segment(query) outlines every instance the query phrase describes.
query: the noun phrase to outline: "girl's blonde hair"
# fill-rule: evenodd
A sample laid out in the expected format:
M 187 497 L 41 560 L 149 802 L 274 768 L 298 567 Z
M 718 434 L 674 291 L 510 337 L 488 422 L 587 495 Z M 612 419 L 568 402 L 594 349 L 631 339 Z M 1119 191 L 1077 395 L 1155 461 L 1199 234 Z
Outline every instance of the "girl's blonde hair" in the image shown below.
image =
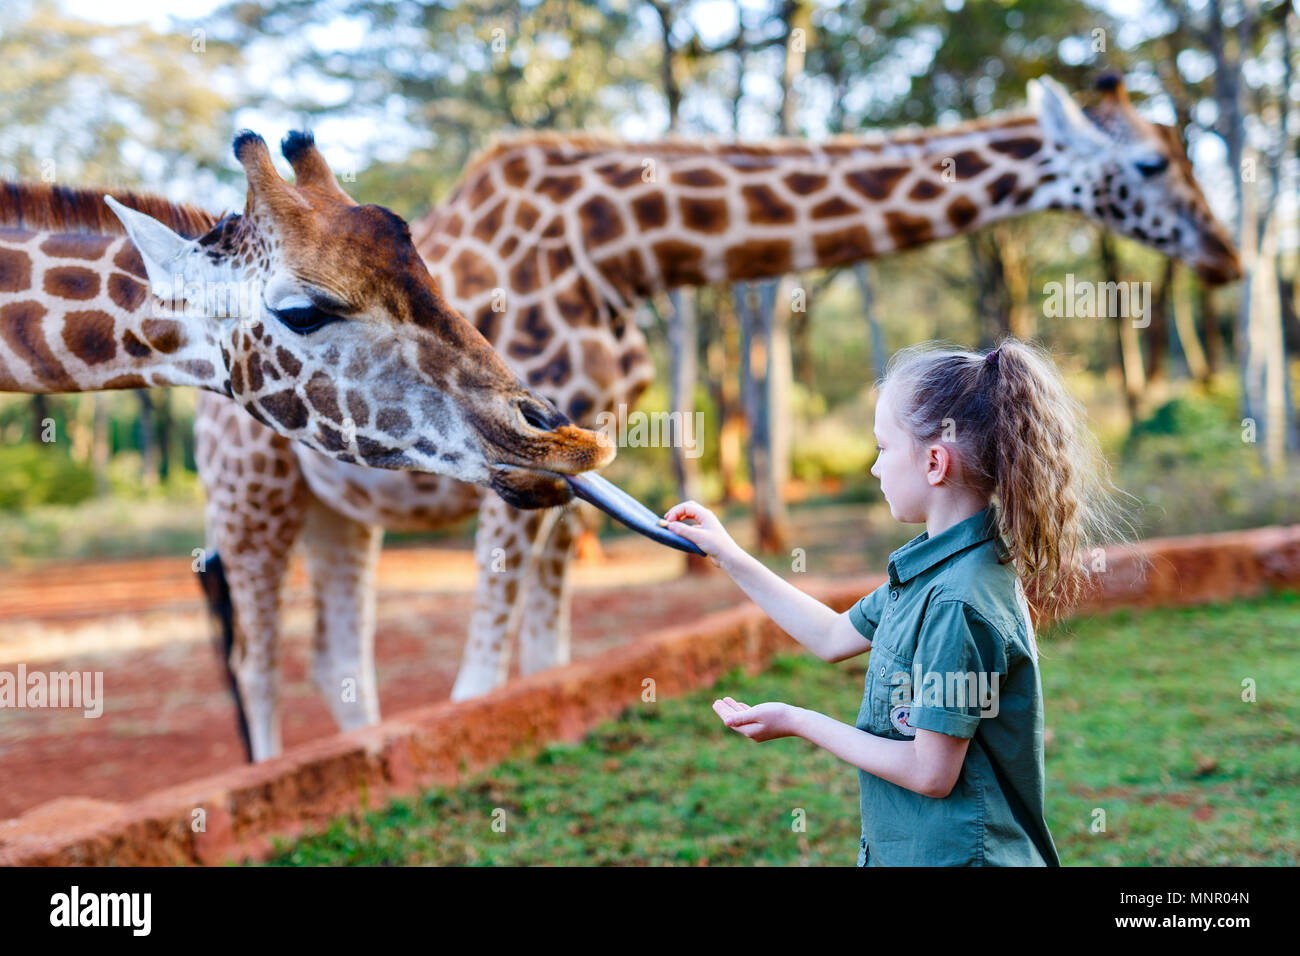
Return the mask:
M 939 441 L 954 447 L 960 466 L 952 478 L 997 505 L 998 525 L 1032 608 L 1056 618 L 1078 603 L 1096 575 L 1085 553 L 1092 547 L 1132 540 L 1132 524 L 1117 499 L 1108 464 L 1086 422 L 1086 409 L 1071 396 L 1049 352 L 1009 335 L 991 352 L 979 353 L 926 342 L 906 348 L 893 355 L 877 388 L 889 388 L 892 409 L 900 424 L 920 446 Z

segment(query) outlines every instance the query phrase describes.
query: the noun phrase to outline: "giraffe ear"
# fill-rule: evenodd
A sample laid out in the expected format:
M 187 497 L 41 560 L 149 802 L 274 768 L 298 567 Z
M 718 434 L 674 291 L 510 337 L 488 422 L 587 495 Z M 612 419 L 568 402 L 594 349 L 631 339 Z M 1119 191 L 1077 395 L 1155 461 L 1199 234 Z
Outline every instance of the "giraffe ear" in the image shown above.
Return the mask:
M 105 195 L 105 201 L 121 221 L 130 239 L 140 253 L 152 286 L 165 288 L 169 295 L 179 296 L 180 290 L 171 291 L 176 273 L 183 273 L 184 258 L 197 245 L 194 241 L 181 237 L 159 221 L 141 212 L 128 208 L 110 196 Z
M 1083 111 L 1064 87 L 1048 75 L 1029 81 L 1027 91 L 1031 110 L 1037 115 L 1046 135 L 1053 141 L 1063 143 L 1073 151 L 1087 151 L 1095 149 L 1099 145 L 1109 145 L 1109 140 L 1097 126 Z

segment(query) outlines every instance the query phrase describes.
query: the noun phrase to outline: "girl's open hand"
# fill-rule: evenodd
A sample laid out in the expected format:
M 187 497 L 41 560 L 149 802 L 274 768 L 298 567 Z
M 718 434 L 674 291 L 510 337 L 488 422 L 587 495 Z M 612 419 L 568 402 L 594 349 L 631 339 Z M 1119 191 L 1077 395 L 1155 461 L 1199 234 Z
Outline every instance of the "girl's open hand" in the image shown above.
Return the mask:
M 715 566 L 721 567 L 721 559 L 733 550 L 738 550 L 736 545 L 719 520 L 711 511 L 693 500 L 689 500 L 673 506 L 665 515 L 661 522 L 668 530 L 680 535 L 695 544 L 708 555 Z M 685 524 L 686 519 L 694 519 L 697 524 Z
M 760 742 L 778 738 L 798 735 L 795 725 L 797 708 L 782 702 L 766 702 L 752 707 L 728 697 L 714 701 L 713 709 L 730 727 L 753 740 Z

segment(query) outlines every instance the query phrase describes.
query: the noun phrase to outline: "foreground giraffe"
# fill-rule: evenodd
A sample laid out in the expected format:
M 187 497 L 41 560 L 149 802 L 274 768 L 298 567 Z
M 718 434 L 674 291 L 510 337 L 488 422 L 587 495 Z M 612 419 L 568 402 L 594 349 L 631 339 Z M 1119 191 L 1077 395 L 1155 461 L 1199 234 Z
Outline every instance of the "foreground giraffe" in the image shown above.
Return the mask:
M 234 150 L 248 177 L 245 212 L 220 218 L 150 196 L 123 194 L 121 201 L 84 190 L 7 182 L 0 191 L 0 391 L 43 393 L 190 385 L 237 411 L 219 434 L 205 433 L 209 460 L 225 451 L 228 483 L 209 487 L 208 523 L 232 564 L 250 569 L 282 543 L 306 497 L 277 489 L 291 445 L 340 462 L 434 472 L 491 488 L 518 507 L 547 507 L 600 493 L 600 479 L 577 474 L 608 464 L 616 452 L 610 436 L 578 427 L 521 382 L 478 331 L 444 301 L 400 218 L 378 206 L 359 206 L 339 188 L 307 135 L 291 133 L 283 145 L 298 180 L 292 187 L 278 176 L 263 139 L 247 131 L 234 139 Z M 232 633 L 230 664 L 257 728 L 274 724 L 273 714 L 255 710 L 274 701 L 263 676 L 274 664 L 274 645 L 248 639 L 241 627 Z M 226 525 L 222 494 L 256 502 L 262 521 Z M 242 621 L 256 621 L 240 574 L 231 574 Z M 271 454 L 240 455 L 244 433 L 252 428 Z
M 474 160 L 447 202 L 415 224 L 415 241 L 445 295 L 482 330 L 526 381 L 580 423 L 637 400 L 654 374 L 645 342 L 630 314 L 638 300 L 675 286 L 753 279 L 864 260 L 977 229 L 997 220 L 1045 209 L 1073 210 L 1190 264 L 1210 282 L 1231 281 L 1240 271 L 1230 238 L 1207 208 L 1175 130 L 1142 121 L 1113 77 L 1099 83 L 1101 103 L 1086 115 L 1059 85 L 1046 78 L 1029 86 L 1031 109 L 952 127 L 815 144 L 740 145 L 676 142 L 624 143 L 579 135 L 530 135 L 501 143 Z M 313 677 L 343 730 L 379 720 L 373 668 L 374 572 L 383 529 L 435 529 L 480 512 L 475 551 L 480 573 L 466 654 L 452 697 L 467 699 L 501 684 L 507 672 L 506 637 L 518 620 L 522 674 L 568 662 L 567 558 L 573 538 L 572 509 L 523 512 L 456 480 L 377 471 L 335 462 L 296 445 L 280 445 L 227 401 L 205 396 L 199 423 L 199 474 L 232 512 L 227 527 L 265 523 L 257 496 L 229 497 L 231 460 L 261 455 L 276 462 L 275 491 L 300 506 L 275 522 L 276 538 L 287 541 L 301 529 L 317 609 Z M 248 614 L 260 641 L 277 641 L 275 609 L 289 551 L 279 546 L 241 574 L 257 596 L 235 604 L 235 618 Z M 243 445 L 219 448 L 215 437 L 237 427 Z M 254 760 L 272 755 L 253 746 Z

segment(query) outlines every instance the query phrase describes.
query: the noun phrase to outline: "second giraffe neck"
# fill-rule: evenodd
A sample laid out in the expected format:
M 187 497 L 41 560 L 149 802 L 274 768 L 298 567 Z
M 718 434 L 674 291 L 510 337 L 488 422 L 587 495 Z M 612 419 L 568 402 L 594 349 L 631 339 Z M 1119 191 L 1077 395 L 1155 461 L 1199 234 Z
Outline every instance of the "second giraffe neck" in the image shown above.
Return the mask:
M 625 302 L 671 287 L 772 277 L 809 268 L 834 266 L 869 259 L 978 229 L 994 221 L 1060 204 L 1059 157 L 1033 113 L 1015 113 L 950 127 L 812 143 L 788 141 L 775 144 L 629 143 L 582 136 L 542 136 L 501 145 L 471 167 L 458 190 L 423 225 L 432 259 L 448 253 L 460 236 L 491 240 L 506 236 L 496 193 L 515 194 L 519 224 L 536 223 L 538 246 L 566 245 L 573 256 L 596 267 Z M 537 213 L 524 217 L 526 205 L 533 205 Z

